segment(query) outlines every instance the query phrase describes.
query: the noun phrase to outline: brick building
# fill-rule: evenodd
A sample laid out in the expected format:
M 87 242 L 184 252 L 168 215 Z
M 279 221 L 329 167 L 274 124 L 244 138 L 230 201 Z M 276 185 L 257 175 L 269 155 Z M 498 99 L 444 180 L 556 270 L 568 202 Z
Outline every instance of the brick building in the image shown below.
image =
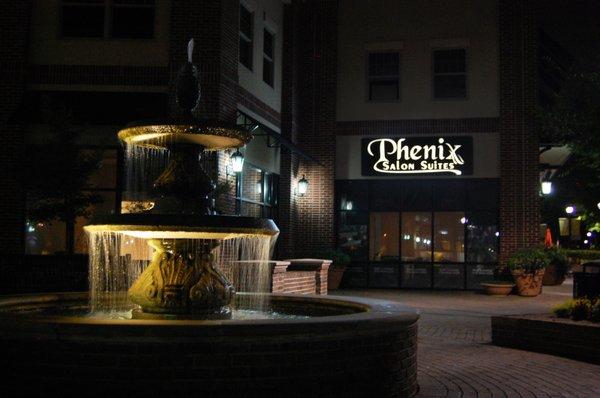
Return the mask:
M 174 115 L 171 82 L 185 58 L 188 39 L 196 39 L 194 62 L 200 67 L 202 98 L 197 114 L 254 128 L 255 139 L 243 150 L 245 161 L 241 175 L 230 172 L 228 152 L 208 160 L 215 180 L 229 185 L 215 201 L 220 213 L 273 217 L 281 230 L 277 251 L 278 258 L 317 256 L 325 249 L 339 247 L 354 258 L 345 278 L 350 286 L 472 288 L 514 249 L 538 243 L 538 143 L 534 132 L 536 27 L 533 3 L 523 0 L 460 0 L 432 2 L 379 0 L 311 1 L 243 0 L 115 1 L 35 0 L 9 3 L 2 15 L 1 55 L 2 83 L 2 190 L 0 247 L 13 265 L 28 259 L 65 252 L 70 238 L 76 252 L 87 252 L 80 218 L 69 235 L 63 222 L 35 223 L 28 219 L 26 187 L 13 170 L 27 167 L 27 147 L 41 143 L 48 133 L 47 106 L 69 110 L 73 125 L 82 131 L 79 141 L 82 151 L 102 150 L 102 168 L 91 178 L 89 189 L 105 199 L 94 212 L 118 212 L 127 196 L 123 152 L 115 132 L 131 120 Z M 299 195 L 297 183 L 304 175 L 310 184 L 306 195 Z

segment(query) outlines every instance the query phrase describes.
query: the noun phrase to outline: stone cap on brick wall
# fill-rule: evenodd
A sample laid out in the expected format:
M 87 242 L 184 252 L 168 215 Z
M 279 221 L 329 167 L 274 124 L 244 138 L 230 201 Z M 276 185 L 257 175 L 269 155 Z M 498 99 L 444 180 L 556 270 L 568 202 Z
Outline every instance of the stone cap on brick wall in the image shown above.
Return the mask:
M 327 270 L 333 261 L 326 259 L 321 259 L 303 258 L 301 259 L 289 259 L 283 260 L 290 263 L 287 270 L 312 270 L 314 271 Z
M 228 263 L 233 264 L 240 264 L 255 265 L 259 263 L 268 263 L 271 267 L 272 273 L 276 273 L 285 272 L 290 264 L 290 261 L 278 260 L 270 260 L 266 261 L 254 260 L 242 260 L 238 261 L 232 261 Z

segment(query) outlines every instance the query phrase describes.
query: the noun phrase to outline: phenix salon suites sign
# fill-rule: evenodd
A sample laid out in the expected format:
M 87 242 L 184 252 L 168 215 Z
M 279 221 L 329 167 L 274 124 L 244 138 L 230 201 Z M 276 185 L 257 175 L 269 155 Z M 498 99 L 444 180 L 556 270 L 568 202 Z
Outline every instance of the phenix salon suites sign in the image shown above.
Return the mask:
M 388 176 L 413 174 L 418 175 L 434 174 L 439 175 L 470 175 L 473 171 L 473 150 L 472 137 L 466 136 L 442 137 L 430 137 L 417 136 L 411 137 L 362 138 L 362 154 L 362 176 Z

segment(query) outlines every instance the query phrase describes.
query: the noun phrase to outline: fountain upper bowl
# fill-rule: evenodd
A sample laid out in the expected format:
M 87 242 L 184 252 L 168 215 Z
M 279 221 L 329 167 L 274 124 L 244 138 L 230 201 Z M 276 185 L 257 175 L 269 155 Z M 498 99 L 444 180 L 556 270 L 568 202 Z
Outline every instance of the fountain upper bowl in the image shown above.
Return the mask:
M 95 217 L 90 224 L 83 228 L 89 232 L 117 232 L 125 235 L 142 238 L 171 239 L 227 239 L 248 236 L 273 236 L 278 234 L 279 230 L 271 219 L 266 219 L 237 216 L 213 215 L 206 216 L 182 214 L 169 214 L 130 213 L 115 215 L 106 215 Z

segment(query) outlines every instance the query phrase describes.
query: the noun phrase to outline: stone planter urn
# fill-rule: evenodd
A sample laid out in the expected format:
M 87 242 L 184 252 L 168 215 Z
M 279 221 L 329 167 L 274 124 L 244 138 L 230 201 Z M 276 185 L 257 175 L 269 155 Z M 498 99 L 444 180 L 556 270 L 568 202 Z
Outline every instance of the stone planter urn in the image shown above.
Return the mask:
M 538 295 L 542 292 L 542 282 L 545 269 L 539 269 L 531 272 L 527 272 L 521 269 L 511 270 L 514 279 L 517 286 L 518 294 L 525 297 L 534 297 Z
M 328 271 L 328 290 L 334 290 L 338 289 L 340 285 L 345 271 L 345 267 L 330 267 Z
M 567 274 L 563 272 L 559 272 L 556 265 L 552 264 L 545 268 L 545 272 L 543 278 L 543 286 L 553 286 L 560 285 L 564 282 Z
M 512 291 L 515 285 L 514 283 L 508 283 L 490 282 L 488 283 L 481 283 L 481 285 L 484 289 L 484 290 L 487 295 L 498 296 L 505 296 L 509 295 Z

